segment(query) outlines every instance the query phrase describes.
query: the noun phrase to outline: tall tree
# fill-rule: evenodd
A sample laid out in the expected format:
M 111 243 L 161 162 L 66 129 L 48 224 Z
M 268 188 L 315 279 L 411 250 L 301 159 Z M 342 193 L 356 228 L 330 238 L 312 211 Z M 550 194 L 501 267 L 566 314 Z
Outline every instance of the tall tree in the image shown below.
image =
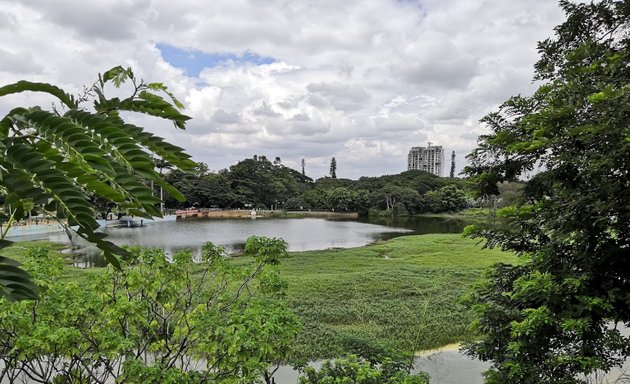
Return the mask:
M 450 178 L 454 178 L 455 174 L 455 151 L 452 151 L 451 162 L 450 174 Z
M 227 175 L 232 189 L 241 203 L 250 204 L 267 207 L 276 206 L 296 195 L 298 190 L 298 181 L 296 176 L 302 177 L 298 172 L 279 164 L 274 165 L 264 156 L 256 156 L 252 159 L 245 159 L 230 167 L 229 173 Z
M 304 157 L 301 161 L 301 165 L 302 175 L 305 176 L 305 161 Z
M 556 28 L 554 37 L 539 43 L 540 59 L 536 65 L 536 78 L 544 82 L 532 97 L 513 97 L 482 120 L 493 132 L 480 138 L 479 146 L 469 157 L 472 164 L 465 171 L 475 178 L 479 193 L 497 195 L 497 182 L 510 181 L 534 169 L 540 170 L 524 188 L 521 204 L 503 211 L 512 223 L 499 228 L 471 230 L 470 235 L 485 237 L 487 246 L 499 246 L 523 256 L 523 264 L 498 266 L 471 296 L 470 301 L 479 314 L 478 328 L 484 338 L 468 347 L 470 354 L 494 363 L 487 375 L 487 383 L 586 383 L 596 370 L 607 371 L 627 358 L 630 353 L 630 339 L 618 329 L 630 322 L 630 257 L 630 132 L 627 125 L 630 120 L 630 1 L 605 0 L 586 4 L 561 1 L 567 20 Z
M 336 175 L 337 165 L 335 157 L 332 157 L 330 165 L 330 177 L 334 179 L 338 178 L 337 177 Z
M 373 197 L 380 203 L 376 206 L 381 207 L 383 202 L 388 213 L 393 214 L 398 210 L 399 206 L 402 211 L 413 214 L 421 210 L 422 206 L 422 198 L 416 190 L 407 187 L 403 187 L 395 185 L 388 185 L 373 193 Z
M 55 97 L 63 106 L 47 110 L 38 106 L 13 108 L 0 122 L 0 192 L 6 196 L 4 204 L 7 222 L 0 234 L 0 249 L 10 242 L 4 241 L 9 226 L 28 215 L 34 205 L 69 226 L 76 226 L 76 233 L 99 247 L 110 262 L 119 266 L 116 255 L 127 255 L 126 251 L 105 240 L 103 234 L 95 232 L 98 227 L 95 209 L 91 202 L 95 197 L 115 204 L 133 214 L 144 217 L 160 216 L 159 203 L 148 183 L 154 183 L 162 187 L 174 197 L 180 199 L 185 198 L 155 171 L 154 158 L 158 157 L 181 169 L 188 170 L 195 165 L 181 149 L 146 131 L 142 128 L 125 122 L 119 112 L 137 112 L 172 121 L 177 128 L 183 129 L 188 118 L 177 110 L 183 107 L 161 83 L 149 83 L 136 79 L 131 69 L 116 67 L 105 72 L 91 88 L 94 99 L 90 110 L 82 106 L 79 101 L 59 88 L 49 84 L 23 81 L 0 87 L 0 97 L 21 92 L 43 92 Z M 0 294 L 13 299 L 34 297 L 35 293 L 29 279 L 9 260 L 0 257 Z M 132 83 L 131 96 L 127 98 L 105 98 L 106 85 L 120 87 L 125 82 Z

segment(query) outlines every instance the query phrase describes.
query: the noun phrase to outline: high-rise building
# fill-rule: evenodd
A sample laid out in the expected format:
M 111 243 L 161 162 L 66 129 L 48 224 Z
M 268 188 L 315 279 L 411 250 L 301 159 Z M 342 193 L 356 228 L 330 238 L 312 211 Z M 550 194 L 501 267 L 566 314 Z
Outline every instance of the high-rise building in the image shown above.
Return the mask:
M 430 141 L 427 147 L 412 147 L 409 152 L 408 157 L 408 170 L 422 170 L 439 176 L 443 176 L 444 166 L 444 150 L 442 146 L 432 146 Z

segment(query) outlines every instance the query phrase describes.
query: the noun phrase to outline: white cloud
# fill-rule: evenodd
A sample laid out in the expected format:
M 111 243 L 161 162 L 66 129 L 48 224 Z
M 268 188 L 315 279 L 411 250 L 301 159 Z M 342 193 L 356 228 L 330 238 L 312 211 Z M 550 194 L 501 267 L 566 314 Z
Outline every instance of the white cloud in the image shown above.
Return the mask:
M 0 0 L 0 30 L 4 36 L 0 53 L 0 84 L 25 79 L 55 83 L 77 94 L 94 80 L 98 72 L 119 64 L 132 66 L 140 78 L 164 82 L 187 105 L 186 113 L 193 117 L 185 133 L 141 116 L 132 116 L 135 121 L 189 150 L 196 160 L 207 162 L 212 170 L 222 169 L 243 158 L 257 154 L 282 158 L 284 163 L 298 168 L 300 160 L 305 157 L 309 176 L 319 177 L 327 174 L 330 158 L 336 156 L 339 176 L 352 178 L 404 171 L 408 148 L 431 141 L 457 153 L 458 169 L 462 168 L 464 155 L 474 147 L 476 134 L 484 132 L 477 121 L 512 94 L 532 92 L 532 67 L 537 58 L 536 42 L 553 34 L 552 28 L 563 19 L 557 4 L 546 0 L 488 0 L 476 2 L 464 0 L 395 1 L 391 0 L 294 2 L 288 1 L 219 0 L 210 2 L 152 0 L 34 1 Z M 240 54 L 249 52 L 276 60 L 271 65 L 229 61 L 208 66 L 195 79 L 166 61 L 157 47 L 157 43 L 209 53 Z M 47 106 L 51 99 L 41 96 L 17 96 L 0 99 L 0 113 L 18 103 L 37 102 Z

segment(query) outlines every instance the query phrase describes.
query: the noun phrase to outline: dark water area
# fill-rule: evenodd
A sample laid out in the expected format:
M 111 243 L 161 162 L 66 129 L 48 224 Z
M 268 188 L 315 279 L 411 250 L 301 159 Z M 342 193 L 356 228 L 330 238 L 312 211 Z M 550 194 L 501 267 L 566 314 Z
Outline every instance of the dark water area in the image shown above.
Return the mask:
M 461 233 L 466 226 L 472 223 L 459 218 L 422 216 L 410 216 L 406 217 L 391 217 L 363 219 L 358 221 L 382 226 L 394 229 L 398 228 L 406 230 L 403 232 L 398 232 L 394 231 L 384 232 L 379 236 L 378 240 L 387 240 L 404 235 L 415 234 L 453 233 Z

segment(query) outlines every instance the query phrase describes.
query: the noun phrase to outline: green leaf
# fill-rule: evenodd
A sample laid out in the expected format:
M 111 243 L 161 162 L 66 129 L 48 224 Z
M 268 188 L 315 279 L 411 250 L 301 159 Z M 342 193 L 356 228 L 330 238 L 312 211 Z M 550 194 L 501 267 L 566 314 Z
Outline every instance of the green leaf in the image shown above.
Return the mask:
M 160 102 L 156 99 L 150 101 L 146 100 L 130 99 L 121 100 L 113 99 L 107 101 L 100 104 L 99 108 L 107 109 L 132 111 L 166 119 L 173 121 L 174 125 L 180 129 L 184 129 L 186 121 L 192 118 L 182 114 L 169 103 L 160 98 Z
M 130 68 L 125 69 L 121 66 L 116 66 L 105 72 L 102 76 L 102 83 L 104 84 L 110 81 L 118 88 L 127 78 L 133 79 L 134 75 Z
M 0 295 L 6 298 L 10 301 L 14 301 L 28 299 L 38 299 L 37 287 L 35 285 L 31 280 L 30 275 L 20 268 L 18 263 L 15 261 L 2 256 L 0 256 Z M 2 246 L 6 246 L 8 244 L 3 241 Z
M 25 81 L 18 81 L 18 82 L 1 87 L 0 88 L 0 97 L 11 94 L 19 93 L 27 91 L 36 92 L 42 92 L 50 94 L 56 97 L 70 109 L 79 107 L 73 96 L 66 93 L 60 88 L 50 84 Z
M 146 85 L 149 89 L 162 91 L 167 94 L 175 106 L 180 109 L 184 109 L 183 105 L 172 93 L 168 91 L 167 87 L 165 86 L 161 83 L 150 83 Z
M 155 172 L 154 154 L 183 169 L 191 169 L 196 165 L 183 150 L 135 126 L 126 124 L 120 117 L 120 110 L 135 111 L 171 120 L 182 129 L 189 118 L 178 111 L 182 106 L 162 83 L 138 84 L 131 69 L 118 66 L 105 72 L 93 88 L 95 113 L 80 109 L 74 98 L 59 88 L 50 84 L 21 81 L 0 88 L 0 96 L 27 91 L 46 92 L 59 98 L 69 110 L 62 117 L 55 111 L 47 111 L 37 106 L 28 108 L 16 107 L 0 121 L 0 178 L 6 206 L 11 206 L 12 220 L 22 219 L 32 208 L 39 207 L 70 225 L 78 225 L 77 233 L 100 248 L 111 263 L 120 268 L 117 256 L 125 256 L 127 252 L 104 239 L 104 235 L 94 232 L 98 227 L 95 217 L 96 213 L 93 203 L 104 199 L 108 204 L 115 203 L 119 208 L 143 217 L 160 216 L 157 205 L 160 201 L 147 184 L 151 182 L 160 185 L 175 197 L 182 199 L 182 195 Z M 21 274 L 17 267 L 6 264 L 0 272 L 0 287 L 5 295 L 15 297 L 34 297 L 28 286 L 28 275 Z M 135 89 L 133 97 L 121 100 L 117 98 L 106 99 L 103 85 L 110 82 L 118 88 L 126 79 L 133 81 Z M 170 97 L 172 103 L 150 91 L 161 91 Z

